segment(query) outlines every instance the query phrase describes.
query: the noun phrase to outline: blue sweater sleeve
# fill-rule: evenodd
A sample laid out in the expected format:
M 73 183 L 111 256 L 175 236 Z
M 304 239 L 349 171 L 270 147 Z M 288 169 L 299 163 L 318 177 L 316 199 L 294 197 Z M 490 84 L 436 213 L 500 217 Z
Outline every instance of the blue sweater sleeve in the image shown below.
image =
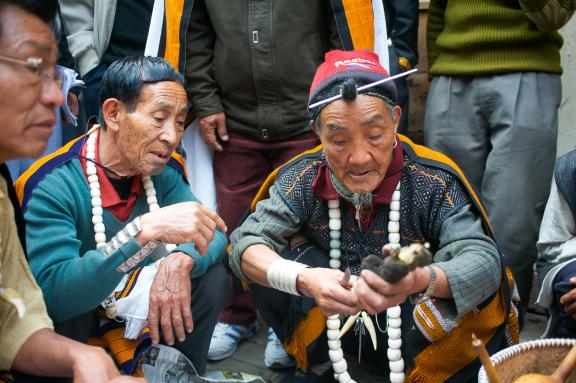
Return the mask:
M 139 244 L 133 239 L 109 256 L 103 256 L 103 249 L 82 252 L 82 248 L 95 248 L 94 244 L 86 246 L 93 241 L 93 238 L 84 238 L 78 233 L 82 224 L 92 225 L 90 207 L 85 212 L 82 205 L 72 197 L 74 187 L 52 182 L 48 184 L 42 183 L 35 188 L 25 213 L 28 255 L 31 270 L 43 292 L 48 311 L 52 319 L 58 322 L 64 321 L 96 308 L 118 284 L 124 274 L 116 271 L 117 266 L 141 249 Z
M 208 248 L 207 255 L 201 256 L 197 251 L 193 243 L 186 243 L 178 245 L 174 251 L 181 251 L 193 257 L 195 265 L 191 273 L 191 278 L 196 278 L 202 275 L 211 267 L 219 263 L 226 250 L 227 238 L 223 232 L 217 230 L 213 239 Z M 183 176 L 176 170 L 168 167 L 163 173 L 161 182 L 154 182 L 157 187 L 162 189 L 158 195 L 161 196 L 160 202 L 160 206 L 167 206 L 181 202 L 192 201 L 200 202 L 191 192 L 189 184 L 185 181 Z

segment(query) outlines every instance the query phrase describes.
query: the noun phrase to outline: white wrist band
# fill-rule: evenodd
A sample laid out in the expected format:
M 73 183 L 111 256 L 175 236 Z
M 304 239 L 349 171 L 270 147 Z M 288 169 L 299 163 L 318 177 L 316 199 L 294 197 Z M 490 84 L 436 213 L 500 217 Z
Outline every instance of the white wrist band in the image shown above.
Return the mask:
M 279 259 L 272 262 L 268 268 L 267 273 L 267 280 L 270 286 L 275 289 L 294 295 L 300 295 L 297 289 L 297 277 L 302 270 L 309 267 L 302 263 L 283 259 Z

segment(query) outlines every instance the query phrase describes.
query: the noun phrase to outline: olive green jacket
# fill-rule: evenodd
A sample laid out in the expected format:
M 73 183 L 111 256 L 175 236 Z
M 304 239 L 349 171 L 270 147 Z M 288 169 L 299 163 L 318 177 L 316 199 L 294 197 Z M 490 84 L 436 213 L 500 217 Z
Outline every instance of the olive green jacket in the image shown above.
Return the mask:
M 186 87 L 193 112 L 198 118 L 225 111 L 228 131 L 244 134 L 264 142 L 280 141 L 308 130 L 307 104 L 309 88 L 317 66 L 323 61 L 325 52 L 334 49 L 342 49 L 330 0 L 275 0 L 263 1 L 195 0 L 187 32 L 186 55 Z

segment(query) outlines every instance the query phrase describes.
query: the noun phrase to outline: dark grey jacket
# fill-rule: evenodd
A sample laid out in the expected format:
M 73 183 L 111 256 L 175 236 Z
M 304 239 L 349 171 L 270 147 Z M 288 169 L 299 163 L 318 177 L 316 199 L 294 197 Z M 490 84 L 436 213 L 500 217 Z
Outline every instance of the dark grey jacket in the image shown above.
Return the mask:
M 323 61 L 325 52 L 341 48 L 330 0 L 209 0 L 195 0 L 188 29 L 186 52 L 186 87 L 193 111 L 199 117 L 225 111 L 229 131 L 244 134 L 262 141 L 280 141 L 308 130 L 307 105 L 309 88 L 317 66 Z

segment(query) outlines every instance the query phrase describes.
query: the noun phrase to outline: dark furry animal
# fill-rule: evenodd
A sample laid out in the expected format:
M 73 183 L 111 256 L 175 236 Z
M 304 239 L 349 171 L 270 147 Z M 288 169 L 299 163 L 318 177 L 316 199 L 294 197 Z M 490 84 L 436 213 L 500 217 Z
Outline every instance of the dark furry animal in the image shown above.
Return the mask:
M 427 244 L 420 244 L 416 243 L 405 247 L 393 249 L 389 246 L 385 246 L 382 252 L 382 256 L 370 255 L 363 260 L 362 265 L 362 269 L 366 269 L 371 270 L 389 283 L 396 283 L 399 281 L 411 271 L 418 267 L 426 266 L 432 262 L 432 255 L 428 249 Z

